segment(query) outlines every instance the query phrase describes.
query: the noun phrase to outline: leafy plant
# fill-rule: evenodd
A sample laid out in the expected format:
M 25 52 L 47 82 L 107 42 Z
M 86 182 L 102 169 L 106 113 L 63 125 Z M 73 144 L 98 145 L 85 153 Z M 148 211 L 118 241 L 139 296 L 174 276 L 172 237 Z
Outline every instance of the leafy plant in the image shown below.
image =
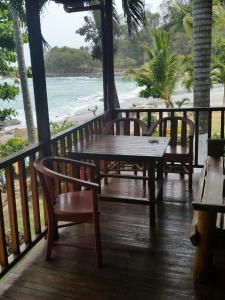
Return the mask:
M 21 150 L 28 145 L 28 140 L 23 138 L 13 137 L 6 142 L 0 144 L 0 157 L 4 157 L 9 155 L 20 150 Z
M 165 31 L 161 29 L 157 29 L 152 32 L 151 37 L 151 46 L 145 46 L 145 51 L 148 57 L 148 61 L 137 71 L 130 71 L 138 85 L 145 88 L 140 92 L 140 96 L 146 98 L 150 97 L 163 99 L 167 107 L 173 107 L 173 103 L 171 99 L 172 92 L 175 88 L 175 85 L 177 77 L 177 60 L 175 55 L 170 53 L 169 49 L 170 43 L 170 33 Z
M 64 120 L 62 123 L 58 122 L 50 122 L 50 127 L 51 135 L 54 135 L 71 127 L 75 124 L 74 123 L 67 120 Z
M 186 102 L 190 102 L 190 99 L 188 98 L 182 98 L 184 99 L 178 100 L 174 102 L 178 108 L 181 108 Z

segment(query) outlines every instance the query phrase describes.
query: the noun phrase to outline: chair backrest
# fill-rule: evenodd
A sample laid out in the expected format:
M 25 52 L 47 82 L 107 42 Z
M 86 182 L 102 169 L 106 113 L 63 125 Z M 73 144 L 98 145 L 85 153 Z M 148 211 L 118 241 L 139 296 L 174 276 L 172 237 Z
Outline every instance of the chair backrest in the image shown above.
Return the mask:
M 182 117 L 177 116 L 175 117 L 168 117 L 162 118 L 153 123 L 148 132 L 149 135 L 153 135 L 153 134 L 158 128 L 159 136 L 168 136 L 171 138 L 170 143 L 170 145 L 177 145 L 178 143 L 182 145 L 182 146 L 186 146 L 194 136 L 195 126 L 192 120 Z
M 53 218 L 54 216 L 53 211 L 54 213 L 53 207 L 56 197 L 56 187 L 55 183 L 57 179 L 57 175 L 52 174 L 51 172 L 53 171 L 51 167 L 48 167 L 54 164 L 53 163 L 53 159 L 49 158 L 45 158 L 36 160 L 34 164 L 38 174 L 43 191 L 44 195 L 44 199 L 46 203 L 47 211 L 49 219 L 51 217 Z
M 137 136 L 146 135 L 147 131 L 147 127 L 145 123 L 145 122 L 135 118 L 118 118 L 108 122 L 103 130 L 103 134 L 118 135 L 130 135 Z

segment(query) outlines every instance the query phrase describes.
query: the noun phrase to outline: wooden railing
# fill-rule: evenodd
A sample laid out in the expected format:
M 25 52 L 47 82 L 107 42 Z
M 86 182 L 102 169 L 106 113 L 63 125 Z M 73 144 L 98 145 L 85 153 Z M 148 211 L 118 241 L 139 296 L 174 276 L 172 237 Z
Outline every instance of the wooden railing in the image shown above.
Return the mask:
M 104 126 L 108 119 L 108 114 L 103 114 L 81 125 L 73 127 L 52 137 L 49 145 L 33 145 L 4 159 L 0 160 L 0 171 L 5 179 L 1 187 L 0 194 L 0 278 L 17 262 L 46 234 L 46 216 L 44 207 L 42 194 L 34 165 L 35 158 L 43 156 L 43 152 L 46 148 L 51 149 L 51 154 L 64 156 L 67 151 L 71 150 L 72 146 L 81 141 L 88 138 L 94 134 L 101 134 Z
M 46 148 L 51 149 L 49 154 L 63 156 L 75 145 L 81 141 L 88 138 L 94 134 L 101 134 L 105 124 L 109 119 L 109 114 L 103 114 L 81 125 L 72 127 L 69 129 L 54 136 L 48 144 L 43 144 L 33 145 L 15 154 L 0 160 L 0 175 L 3 174 L 6 181 L 1 188 L 0 195 L 0 278 L 32 248 L 46 233 L 46 218 L 42 194 L 34 165 L 35 158 L 42 156 Z M 113 116 L 134 117 L 145 120 L 149 128 L 153 121 L 169 114 L 174 115 L 178 114 L 193 119 L 196 125 L 195 142 L 195 166 L 199 166 L 198 158 L 199 150 L 199 114 L 204 111 L 208 113 L 208 138 L 212 137 L 215 131 L 219 138 L 224 138 L 224 114 L 225 108 L 220 107 L 214 108 L 157 109 L 118 109 L 113 112 Z
M 177 115 L 192 119 L 194 121 L 195 125 L 194 153 L 194 167 L 203 167 L 199 161 L 200 147 L 199 141 L 200 133 L 200 119 L 201 113 L 204 114 L 205 121 L 207 122 L 207 132 L 208 138 L 224 138 L 225 125 L 224 121 L 224 117 L 225 107 L 211 107 L 209 108 L 176 108 L 168 109 L 164 108 L 156 109 L 144 109 L 140 108 L 124 109 L 116 109 L 114 112 L 114 118 L 121 117 L 131 117 L 143 120 L 145 120 L 149 129 L 151 124 L 160 118 L 168 116 L 168 114 L 171 116 L 175 116 Z M 205 149 L 207 149 L 207 142 L 205 145 Z

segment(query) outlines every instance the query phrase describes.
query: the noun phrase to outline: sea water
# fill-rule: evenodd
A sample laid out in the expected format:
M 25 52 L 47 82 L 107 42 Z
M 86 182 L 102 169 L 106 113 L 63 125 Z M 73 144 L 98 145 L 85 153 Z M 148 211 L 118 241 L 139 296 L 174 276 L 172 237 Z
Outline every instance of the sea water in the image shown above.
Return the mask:
M 80 119 L 82 115 L 87 115 L 87 118 L 91 118 L 94 115 L 88 109 L 93 110 L 97 105 L 97 114 L 103 112 L 103 82 L 102 78 L 96 77 L 46 77 L 49 113 L 50 122 L 60 122 L 68 118 L 73 120 Z M 157 101 L 160 99 L 140 99 L 138 96 L 141 88 L 137 87 L 136 83 L 130 80 L 126 80 L 121 77 L 116 77 L 115 79 L 117 91 L 121 107 L 123 108 L 127 108 L 131 107 L 133 103 L 151 103 L 155 102 L 159 108 L 162 105 L 163 101 Z M 17 113 L 17 119 L 22 123 L 17 127 L 26 127 L 25 122 L 25 118 L 23 106 L 22 94 L 17 96 L 16 101 L 4 102 L 0 101 L 0 108 L 14 108 Z M 211 90 L 211 106 L 222 106 L 223 102 L 223 85 L 217 84 Z M 193 100 L 193 94 L 187 92 L 183 87 L 178 86 L 173 94 L 173 101 L 180 100 L 183 98 L 189 98 L 188 106 L 192 106 Z M 32 79 L 28 80 L 32 104 L 34 119 L 36 124 L 35 113 L 34 96 L 33 92 Z M 6 80 L 4 79 L 0 79 L 0 83 Z M 7 81 L 12 82 L 9 78 Z
M 100 114 L 103 110 L 103 82 L 102 78 L 96 77 L 46 77 L 48 99 L 49 113 L 50 121 L 59 122 L 70 117 L 87 113 L 89 108 L 91 110 L 97 106 L 97 113 Z M 138 92 L 139 90 L 134 82 L 130 80 L 125 80 L 121 77 L 116 77 L 116 86 L 121 105 L 129 99 L 138 97 Z M 22 94 L 17 96 L 16 101 L 0 103 L 1 108 L 14 108 L 17 113 L 17 118 L 21 123 L 21 127 L 25 127 L 25 119 L 23 105 Z M 29 79 L 29 87 L 32 103 L 33 112 L 35 112 L 34 95 L 33 92 L 32 79 Z M 34 120 L 35 118 L 35 113 L 34 114 Z

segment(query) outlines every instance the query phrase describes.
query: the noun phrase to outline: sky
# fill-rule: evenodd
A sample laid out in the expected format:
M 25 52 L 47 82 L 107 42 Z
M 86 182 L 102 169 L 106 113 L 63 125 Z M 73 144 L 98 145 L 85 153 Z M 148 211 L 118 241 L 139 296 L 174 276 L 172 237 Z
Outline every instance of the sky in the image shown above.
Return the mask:
M 62 5 L 58 5 L 51 1 L 50 0 L 50 4 L 47 5 L 41 17 L 42 33 L 45 38 L 51 47 L 57 46 L 61 47 L 63 46 L 67 46 L 75 48 L 86 45 L 83 38 L 80 35 L 76 34 L 76 30 L 81 27 L 84 22 L 83 20 L 85 15 L 87 15 L 87 12 L 79 13 L 73 13 L 69 14 L 64 12 Z M 153 12 L 158 11 L 161 0 L 145 0 L 146 9 Z M 25 56 L 26 64 L 30 66 L 30 61 L 29 48 L 27 44 L 25 47 Z M 116 4 L 118 8 L 119 13 L 122 13 L 121 0 L 116 0 Z

